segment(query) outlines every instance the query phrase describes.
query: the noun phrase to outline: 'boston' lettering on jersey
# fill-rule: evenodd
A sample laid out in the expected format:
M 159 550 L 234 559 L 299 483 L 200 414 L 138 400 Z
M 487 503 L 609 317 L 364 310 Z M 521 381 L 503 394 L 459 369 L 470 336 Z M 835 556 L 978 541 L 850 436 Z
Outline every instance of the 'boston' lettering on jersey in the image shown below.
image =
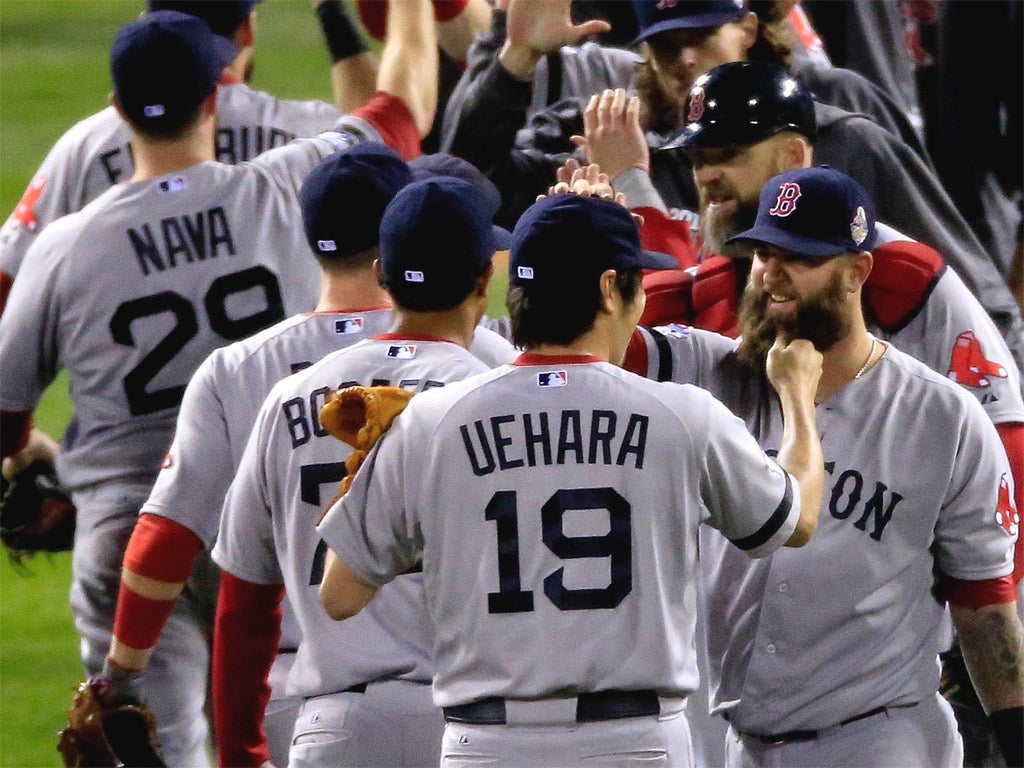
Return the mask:
M 159 232 L 155 235 L 149 223 L 143 224 L 139 230 L 128 228 L 127 235 L 136 253 L 139 265 L 144 275 L 149 275 L 154 268 L 158 273 L 179 266 L 180 261 L 190 263 L 224 255 L 233 256 L 236 252 L 226 214 L 223 208 L 219 206 L 205 212 L 163 219 L 159 223 Z
M 579 410 L 565 410 L 558 414 L 547 413 L 493 416 L 459 428 L 468 459 L 476 476 L 488 475 L 496 469 L 504 470 L 527 466 L 575 463 L 624 465 L 631 456 L 635 468 L 642 470 L 649 422 L 649 416 L 632 413 L 621 430 L 619 414 L 606 410 L 594 410 L 587 417 Z M 552 432 L 552 425 L 557 419 L 556 432 Z

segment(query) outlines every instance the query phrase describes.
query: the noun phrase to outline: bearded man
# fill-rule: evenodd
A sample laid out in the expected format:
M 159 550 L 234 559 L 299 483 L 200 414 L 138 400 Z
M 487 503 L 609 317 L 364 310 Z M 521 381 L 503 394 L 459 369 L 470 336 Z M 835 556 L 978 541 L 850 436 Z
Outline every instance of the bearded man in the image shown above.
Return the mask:
M 948 645 L 945 621 L 947 604 L 973 682 L 1009 765 L 1020 764 L 1024 668 L 1024 631 L 1017 613 L 1012 556 L 1020 519 L 1013 501 L 1013 478 L 997 432 L 978 401 L 964 389 L 868 331 L 861 293 L 871 271 L 876 230 L 872 201 L 861 186 L 839 171 L 817 166 L 774 175 L 763 187 L 754 224 L 726 241 L 745 249 L 751 268 L 741 301 L 739 341 L 678 324 L 642 331 L 649 377 L 704 386 L 742 418 L 767 454 L 780 449 L 781 407 L 764 378 L 765 353 L 777 336 L 810 339 L 823 356 L 823 369 L 815 401 L 826 466 L 826 490 L 815 540 L 798 552 L 778 552 L 760 562 L 746 562 L 724 539 L 706 531 L 700 542 L 706 587 L 709 686 L 712 710 L 730 723 L 725 748 L 727 766 L 845 766 L 920 765 L 960 767 L 964 750 L 950 706 L 939 694 L 938 654 Z

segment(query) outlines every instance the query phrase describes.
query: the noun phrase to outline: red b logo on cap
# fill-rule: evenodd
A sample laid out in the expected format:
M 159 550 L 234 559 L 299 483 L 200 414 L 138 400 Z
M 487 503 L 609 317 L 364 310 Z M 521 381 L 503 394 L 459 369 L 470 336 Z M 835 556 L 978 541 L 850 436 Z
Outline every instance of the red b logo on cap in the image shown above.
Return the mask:
M 770 215 L 782 217 L 788 216 L 796 210 L 796 202 L 801 195 L 800 185 L 789 181 L 781 184 L 778 196 L 774 205 L 769 211 Z

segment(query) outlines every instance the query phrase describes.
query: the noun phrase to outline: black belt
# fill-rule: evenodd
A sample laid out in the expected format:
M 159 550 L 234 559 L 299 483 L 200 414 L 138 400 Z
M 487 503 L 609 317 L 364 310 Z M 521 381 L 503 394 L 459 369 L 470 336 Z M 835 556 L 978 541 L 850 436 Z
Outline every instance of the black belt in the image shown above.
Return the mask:
M 657 693 L 653 690 L 621 691 L 613 690 L 578 694 L 576 698 L 576 722 L 591 722 L 657 715 L 661 712 Z M 444 707 L 443 712 L 446 721 L 461 723 L 485 725 L 506 725 L 505 698 L 489 697 L 467 704 Z
M 916 704 L 893 706 L 880 706 L 846 719 L 836 725 L 829 728 L 816 730 L 812 729 L 793 730 L 775 734 L 757 734 L 736 730 L 743 737 L 753 739 L 767 745 L 775 745 L 794 742 L 804 742 L 814 740 L 831 731 L 894 709 L 912 707 Z
M 367 687 L 367 683 L 359 683 L 342 690 L 341 693 L 365 693 Z

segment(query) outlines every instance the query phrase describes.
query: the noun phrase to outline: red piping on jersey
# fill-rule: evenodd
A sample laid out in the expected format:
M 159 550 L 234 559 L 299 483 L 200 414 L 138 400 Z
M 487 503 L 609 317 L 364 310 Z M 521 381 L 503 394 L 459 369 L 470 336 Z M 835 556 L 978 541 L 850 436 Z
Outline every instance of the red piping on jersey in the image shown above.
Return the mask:
M 174 520 L 150 513 L 144 513 L 139 517 L 128 544 L 123 561 L 125 568 L 143 577 L 163 582 L 182 583 L 188 581 L 196 556 L 203 546 L 199 537 L 192 531 Z
M 264 585 L 246 581 L 222 570 L 216 612 L 212 660 L 212 678 L 215 729 L 219 766 L 259 766 L 270 759 L 266 733 L 263 727 L 264 713 L 271 694 L 268 678 L 279 644 L 282 611 L 280 604 L 285 592 L 284 585 Z
M 389 341 L 416 341 L 457 343 L 450 339 L 428 335 L 385 332 L 372 337 L 376 340 Z
M 0 452 L 4 459 L 17 453 L 27 445 L 29 434 L 33 425 L 31 411 L 0 411 Z
M 558 364 L 580 364 L 599 363 L 604 361 L 593 355 L 586 354 L 570 355 L 572 354 L 549 355 L 535 353 L 523 352 L 510 364 L 518 366 L 549 365 Z
M 950 604 L 974 609 L 990 605 L 1016 601 L 1016 590 L 1012 574 L 992 579 L 972 581 L 966 581 L 940 574 L 936 590 L 937 596 Z
M 996 428 L 1008 457 L 1014 484 L 1014 504 L 1020 520 L 1024 523 L 1024 423 L 1019 422 L 995 424 Z M 1024 575 L 1024 538 L 1018 522 L 1018 532 L 1015 550 L 1014 577 L 1014 583 L 1018 583 Z
M 233 73 L 226 69 L 225 68 L 220 77 L 218 83 L 220 85 L 232 85 L 242 83 L 242 79 L 237 76 Z
M 317 310 L 305 313 L 306 316 L 331 315 L 340 314 L 351 314 L 393 309 L 390 305 L 382 305 L 363 308 L 355 308 L 331 310 Z

